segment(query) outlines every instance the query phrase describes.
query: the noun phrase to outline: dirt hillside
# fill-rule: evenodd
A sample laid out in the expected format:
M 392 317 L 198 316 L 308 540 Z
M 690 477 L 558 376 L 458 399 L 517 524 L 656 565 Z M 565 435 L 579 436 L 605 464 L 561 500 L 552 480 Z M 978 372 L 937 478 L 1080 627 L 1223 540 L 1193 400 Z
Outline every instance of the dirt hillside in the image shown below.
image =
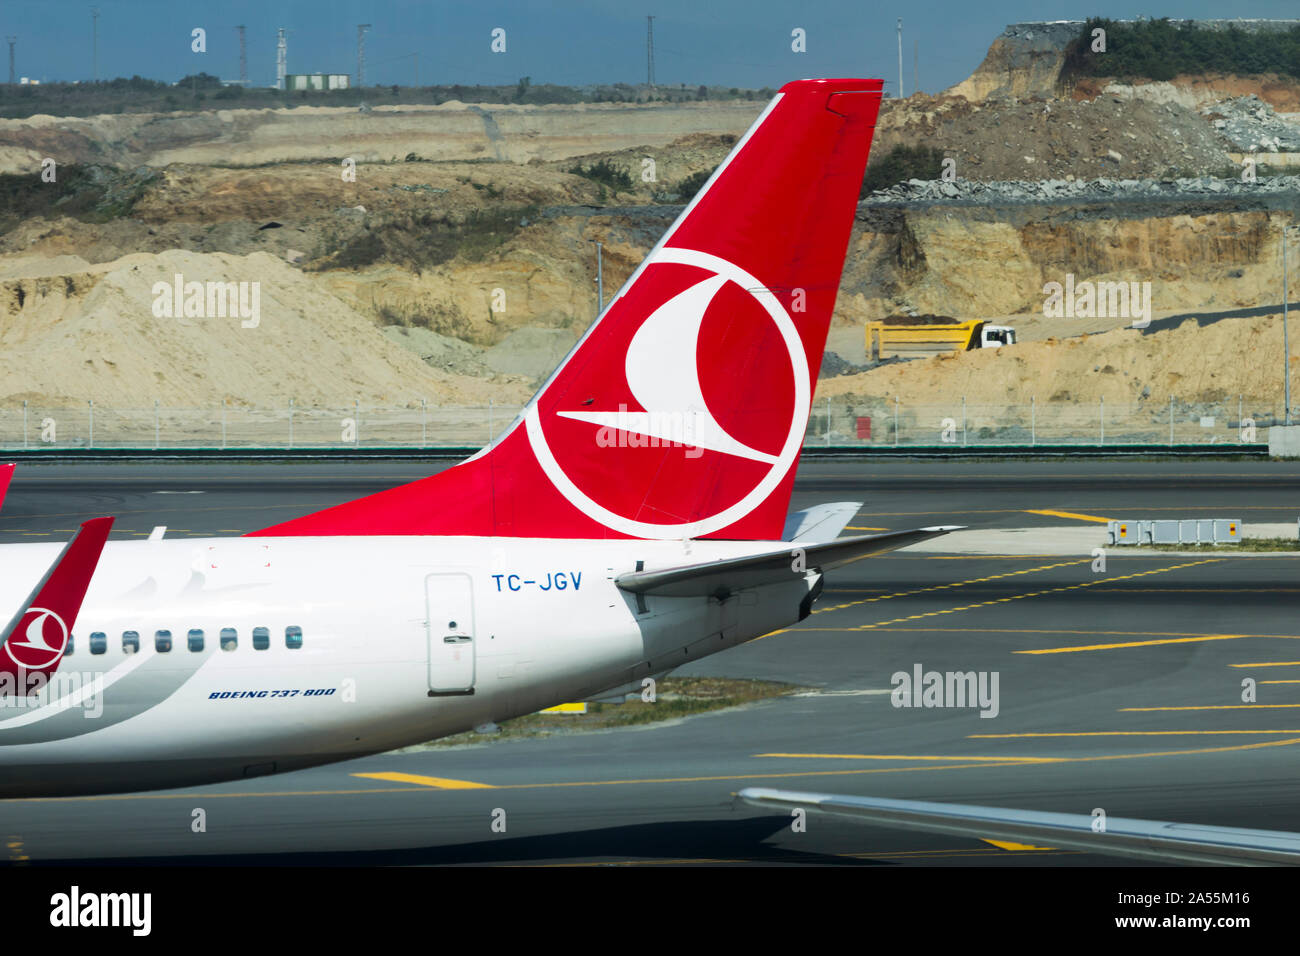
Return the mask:
M 263 252 L 241 257 L 173 251 L 155 255 L 136 254 L 80 271 L 37 277 L 30 259 L 13 271 L 27 273 L 23 278 L 0 275 L 0 297 L 10 309 L 0 330 L 0 402 L 30 401 L 44 405 L 81 404 L 88 400 L 121 408 L 145 408 L 157 400 L 167 406 L 210 405 L 224 398 L 234 403 L 279 408 L 291 398 L 304 405 L 338 403 L 351 397 L 370 403 L 417 404 L 421 397 L 444 404 L 479 404 L 496 395 L 523 401 L 530 392 L 526 385 L 490 385 L 478 379 L 434 369 L 378 333 L 373 322 L 355 312 L 287 263 Z M 155 317 L 155 283 L 172 283 L 179 272 L 187 281 L 258 282 L 260 290 L 259 325 L 244 328 L 240 318 Z
M 743 133 L 766 104 L 755 101 L 681 103 L 676 104 L 470 105 L 454 101 L 435 106 L 377 107 L 370 112 L 338 107 L 106 115 L 82 118 L 43 116 L 0 120 L 0 172 L 32 171 L 48 156 L 61 163 L 109 163 L 119 166 L 186 164 L 243 166 L 352 157 L 360 163 L 400 160 L 412 153 L 428 160 L 497 160 L 523 164 L 533 159 L 553 160 L 643 146 L 660 147 L 691 133 Z

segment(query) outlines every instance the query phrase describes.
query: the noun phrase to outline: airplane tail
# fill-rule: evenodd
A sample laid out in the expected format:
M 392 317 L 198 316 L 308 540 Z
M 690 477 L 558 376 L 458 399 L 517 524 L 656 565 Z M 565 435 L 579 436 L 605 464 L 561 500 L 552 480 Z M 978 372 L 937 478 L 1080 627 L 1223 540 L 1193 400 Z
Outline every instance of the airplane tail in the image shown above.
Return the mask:
M 2 506 L 9 485 L 16 468 L 16 463 L 8 463 L 6 464 L 0 464 L 0 506 Z
M 437 475 L 253 533 L 259 535 L 354 535 L 403 534 L 586 538 L 661 538 L 780 540 L 881 97 L 881 80 L 800 80 L 784 86 L 513 424 L 478 455 Z
M 47 678 L 56 671 L 65 653 L 86 593 L 97 566 L 114 519 L 109 516 L 85 521 L 22 605 L 0 633 L 0 674 L 19 678 L 15 685 L 20 695 L 27 693 L 29 688 L 39 689 Z M 35 674 L 40 676 L 34 684 L 30 680 Z M 7 683 L 0 679 L 0 687 Z

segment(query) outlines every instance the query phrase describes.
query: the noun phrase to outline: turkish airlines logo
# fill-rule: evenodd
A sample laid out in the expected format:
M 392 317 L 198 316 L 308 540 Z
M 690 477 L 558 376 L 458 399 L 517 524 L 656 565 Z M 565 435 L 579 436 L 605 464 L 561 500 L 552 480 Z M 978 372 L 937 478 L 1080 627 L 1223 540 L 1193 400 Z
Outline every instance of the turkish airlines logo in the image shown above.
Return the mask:
M 55 667 L 65 652 L 69 636 L 69 629 L 61 617 L 52 610 L 32 606 L 26 611 L 14 632 L 3 647 L 6 654 L 18 667 L 31 671 L 45 670 Z
M 643 410 L 630 412 L 625 403 L 616 408 L 559 407 L 552 413 L 556 418 L 589 424 L 600 430 L 601 455 L 617 454 L 622 447 L 686 446 L 685 458 L 697 457 L 705 450 L 766 467 L 749 490 L 731 504 L 722 503 L 716 513 L 687 522 L 663 523 L 638 520 L 599 504 L 558 462 L 543 428 L 538 403 L 531 404 L 524 415 L 528 437 L 542 469 L 570 503 L 601 524 L 632 536 L 654 538 L 696 537 L 720 530 L 751 513 L 781 482 L 798 456 L 810 407 L 811 390 L 804 347 L 793 320 L 779 300 L 755 277 L 724 259 L 694 250 L 663 248 L 645 268 L 681 263 L 710 273 L 655 307 L 628 342 L 623 369 L 628 390 Z M 793 383 L 791 404 L 775 413 L 784 436 L 778 452 L 765 451 L 733 435 L 709 409 L 700 363 L 701 327 L 711 304 L 729 283 L 734 283 L 757 304 L 784 346 Z M 615 443 L 603 438 L 616 430 L 620 440 Z
M 778 457 L 747 446 L 730 435 L 709 411 L 703 395 L 698 363 L 681 361 L 684 354 L 695 355 L 701 324 L 710 303 L 730 278 L 716 274 L 671 298 L 648 317 L 632 340 L 626 355 L 626 378 L 634 397 L 648 412 L 629 412 L 624 405 L 617 411 L 560 411 L 560 416 L 672 443 L 775 464 Z

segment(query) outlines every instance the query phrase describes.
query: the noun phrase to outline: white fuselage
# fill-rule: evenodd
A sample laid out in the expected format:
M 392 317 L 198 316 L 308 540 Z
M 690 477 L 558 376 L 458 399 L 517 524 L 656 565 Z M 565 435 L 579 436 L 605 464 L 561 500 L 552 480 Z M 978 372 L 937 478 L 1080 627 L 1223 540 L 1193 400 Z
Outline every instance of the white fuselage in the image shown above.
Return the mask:
M 105 548 L 73 631 L 73 646 L 46 689 L 31 697 L 17 692 L 0 697 L 0 797 L 108 792 L 182 786 L 296 769 L 437 738 L 640 680 L 794 622 L 818 575 L 716 598 L 638 598 L 615 587 L 615 575 L 773 550 L 781 543 L 623 540 L 608 541 L 392 536 L 300 538 L 202 538 L 110 543 Z M 0 618 L 18 608 L 59 553 L 58 544 L 0 545 Z

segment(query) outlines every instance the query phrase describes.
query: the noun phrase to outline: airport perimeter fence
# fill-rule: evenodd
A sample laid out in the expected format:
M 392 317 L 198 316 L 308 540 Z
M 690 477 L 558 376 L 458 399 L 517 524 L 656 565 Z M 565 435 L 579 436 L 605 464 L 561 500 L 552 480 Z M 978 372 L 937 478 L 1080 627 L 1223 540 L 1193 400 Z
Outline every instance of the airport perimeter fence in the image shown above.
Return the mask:
M 228 449 L 266 450 L 295 449 L 478 448 L 500 433 L 520 414 L 519 406 L 438 406 L 418 402 L 402 406 L 354 405 L 342 407 L 252 407 L 230 403 L 210 408 L 181 407 L 117 408 L 89 402 L 79 407 L 53 407 L 32 403 L 0 407 L 0 450 L 133 449 L 139 450 Z M 899 400 L 864 401 L 816 400 L 812 406 L 804 446 L 861 449 L 1027 446 L 1160 446 L 1253 444 L 1267 439 L 1266 427 L 1283 422 L 1282 402 L 1233 396 L 1218 402 L 1152 402 L 1126 404 L 1049 401 L 997 405 L 968 403 L 959 398 L 943 404 L 914 404 Z
M 1278 400 L 1231 396 L 1218 401 L 1184 401 L 1177 399 L 1124 404 L 1111 402 L 1037 401 L 1015 404 L 972 404 L 959 397 L 942 404 L 913 404 L 900 400 L 841 403 L 824 399 L 815 404 L 804 446 L 820 444 L 872 447 L 928 447 L 950 445 L 961 447 L 1038 446 L 1145 446 L 1153 448 L 1190 445 L 1244 445 L 1267 441 L 1267 427 L 1284 422 L 1284 403 Z

